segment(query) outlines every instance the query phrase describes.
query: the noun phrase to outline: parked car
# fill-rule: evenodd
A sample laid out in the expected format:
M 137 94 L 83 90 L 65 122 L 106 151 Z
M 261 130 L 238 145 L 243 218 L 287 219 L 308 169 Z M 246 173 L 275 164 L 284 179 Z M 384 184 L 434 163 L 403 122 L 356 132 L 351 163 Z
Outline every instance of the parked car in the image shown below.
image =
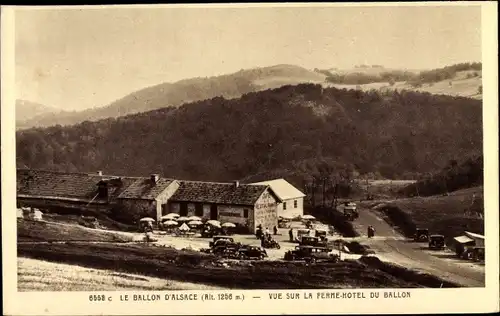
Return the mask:
M 414 236 L 414 241 L 417 242 L 428 242 L 429 240 L 429 230 L 427 229 L 417 228 L 415 233 Z
M 284 259 L 288 261 L 296 261 L 303 260 L 307 262 L 313 263 L 319 261 L 326 261 L 337 262 L 340 258 L 338 254 L 331 253 L 331 249 L 326 247 L 306 246 L 298 246 L 293 250 L 287 251 L 284 256 Z
M 324 247 L 327 247 L 327 242 L 326 240 L 322 240 L 318 237 L 312 236 L 303 236 L 299 244 L 299 245 L 304 246 Z
M 297 232 L 295 240 L 296 242 L 300 243 L 303 237 L 311 235 L 310 234 L 310 230 L 308 229 L 298 229 Z
M 316 229 L 315 232 L 315 237 L 317 237 L 321 240 L 327 240 L 327 236 L 328 232 L 326 230 L 322 229 Z
M 484 261 L 485 259 L 485 248 L 483 247 L 474 247 L 472 253 L 472 260 L 477 261 Z
M 445 249 L 445 237 L 442 235 L 434 234 L 429 237 L 429 249 L 436 250 L 440 250 Z
M 218 241 L 222 241 L 224 243 L 231 242 L 229 243 L 234 243 L 234 239 L 231 237 L 218 235 L 213 237 L 213 241 L 209 242 L 209 247 L 214 247 L 215 245 Z
M 238 258 L 244 260 L 250 259 L 254 259 L 261 260 L 268 256 L 266 250 L 257 246 L 245 245 L 238 249 Z

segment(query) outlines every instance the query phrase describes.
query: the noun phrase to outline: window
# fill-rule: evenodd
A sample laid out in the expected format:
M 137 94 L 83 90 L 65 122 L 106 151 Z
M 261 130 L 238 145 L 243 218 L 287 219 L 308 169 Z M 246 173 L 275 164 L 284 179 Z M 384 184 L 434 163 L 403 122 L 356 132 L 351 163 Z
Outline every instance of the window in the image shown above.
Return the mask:
M 248 218 L 249 214 L 249 210 L 248 209 L 244 209 L 244 217 L 247 218 Z
M 287 208 L 286 202 L 283 202 L 283 210 L 286 210 L 286 206 Z
M 298 201 L 296 200 L 294 200 L 294 208 L 297 208 L 298 206 Z
M 199 203 L 198 202 L 195 206 L 195 215 L 199 217 L 202 217 L 203 215 L 203 204 Z

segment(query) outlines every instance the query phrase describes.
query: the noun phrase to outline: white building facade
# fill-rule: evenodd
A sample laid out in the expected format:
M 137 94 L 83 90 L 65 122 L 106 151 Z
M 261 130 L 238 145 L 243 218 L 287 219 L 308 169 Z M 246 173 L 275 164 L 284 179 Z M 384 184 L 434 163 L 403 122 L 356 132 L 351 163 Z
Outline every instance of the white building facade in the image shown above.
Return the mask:
M 304 198 L 306 195 L 294 186 L 284 179 L 273 179 L 275 180 L 264 181 L 251 184 L 254 185 L 267 185 L 271 187 L 271 188 L 280 199 L 282 202 L 277 205 L 278 216 L 292 218 L 303 216 L 304 212 Z

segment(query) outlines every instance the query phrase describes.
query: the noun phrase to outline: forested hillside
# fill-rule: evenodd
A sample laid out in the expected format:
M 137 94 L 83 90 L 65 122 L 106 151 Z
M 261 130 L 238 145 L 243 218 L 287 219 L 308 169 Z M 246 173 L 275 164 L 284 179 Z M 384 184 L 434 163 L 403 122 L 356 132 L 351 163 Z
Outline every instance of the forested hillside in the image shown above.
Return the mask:
M 450 160 L 482 153 L 482 136 L 481 101 L 471 99 L 405 91 L 369 92 L 322 87 L 314 84 L 302 84 L 297 86 L 285 86 L 277 89 L 245 94 L 241 98 L 229 100 L 219 97 L 208 100 L 122 117 L 64 127 L 58 126 L 25 130 L 17 133 L 17 161 L 20 166 L 73 171 L 103 171 L 108 174 L 141 175 L 157 173 L 176 178 L 223 181 L 246 178 L 253 175 L 266 175 L 294 177 L 298 180 L 318 171 L 319 166 L 365 173 L 372 172 L 390 178 L 442 169 Z
M 473 157 L 469 157 L 461 161 L 451 160 L 448 165 L 439 172 L 424 175 L 421 180 L 402 189 L 400 193 L 407 196 L 427 196 L 445 193 L 447 193 L 458 190 L 483 185 L 483 173 L 484 169 L 483 159 L 483 155 Z

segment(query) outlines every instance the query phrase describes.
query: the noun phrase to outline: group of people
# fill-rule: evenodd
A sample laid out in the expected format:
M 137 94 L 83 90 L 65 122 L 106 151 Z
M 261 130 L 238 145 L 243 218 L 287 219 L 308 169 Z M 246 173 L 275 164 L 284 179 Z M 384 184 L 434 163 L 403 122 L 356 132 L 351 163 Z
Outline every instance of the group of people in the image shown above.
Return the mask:
M 271 234 L 269 228 L 265 227 L 267 228 L 263 231 L 262 225 L 260 223 L 257 228 L 256 236 L 261 240 L 261 245 L 263 248 L 266 242 L 271 242 L 273 239 Z M 274 235 L 277 235 L 278 233 L 278 229 L 276 225 L 275 227 L 274 225 L 273 230 Z

